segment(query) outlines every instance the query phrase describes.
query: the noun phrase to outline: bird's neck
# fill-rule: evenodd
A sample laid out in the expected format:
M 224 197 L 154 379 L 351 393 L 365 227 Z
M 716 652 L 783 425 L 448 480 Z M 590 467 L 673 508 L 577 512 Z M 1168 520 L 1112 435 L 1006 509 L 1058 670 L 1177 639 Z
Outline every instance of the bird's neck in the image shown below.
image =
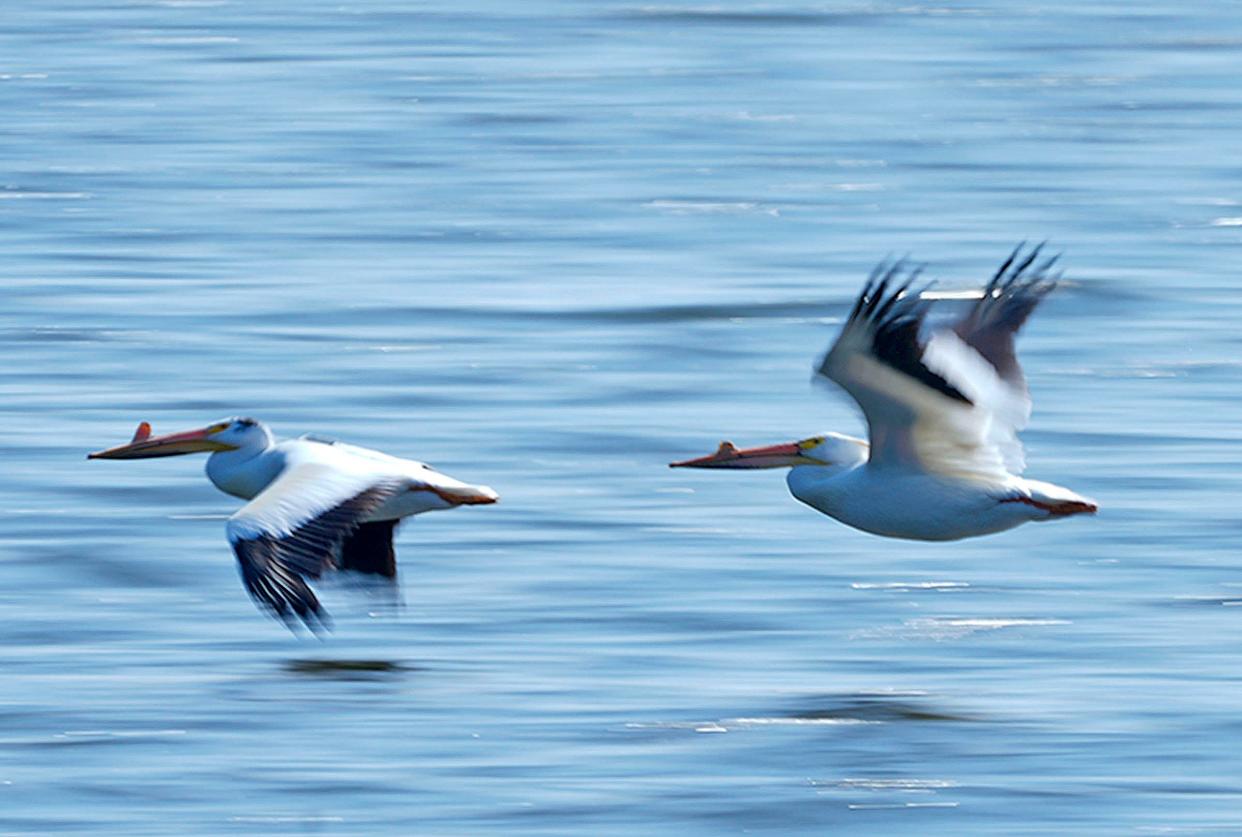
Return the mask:
M 253 498 L 275 479 L 283 468 L 283 461 L 275 446 L 269 444 L 265 447 L 218 452 L 211 455 L 207 461 L 206 472 L 212 483 L 220 490 L 231 495 L 248 500 Z
M 830 465 L 801 465 L 791 468 L 787 475 L 787 484 L 794 497 L 824 511 L 823 505 L 830 504 L 830 499 L 845 489 L 841 487 L 850 481 L 842 478 L 857 472 L 865 466 L 865 458 L 854 461 Z

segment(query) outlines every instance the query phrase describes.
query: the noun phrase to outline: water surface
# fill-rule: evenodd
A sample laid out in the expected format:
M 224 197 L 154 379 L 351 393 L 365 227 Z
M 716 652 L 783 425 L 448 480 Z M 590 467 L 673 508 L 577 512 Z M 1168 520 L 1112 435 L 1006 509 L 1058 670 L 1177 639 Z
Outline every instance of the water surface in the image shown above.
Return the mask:
M 1228 4 L 978 3 L 405 3 L 55 2 L 0 20 L 0 282 L 0 456 L 0 830 L 6 834 L 1014 834 L 1225 833 L 1242 829 L 1239 730 L 1238 431 L 1242 128 L 1236 80 L 1242 23 Z M 870 266 L 887 254 L 911 253 L 950 289 L 980 283 L 1019 239 L 1048 240 L 1064 254 L 1068 280 L 1032 320 L 1021 345 L 1037 407 L 1027 438 L 1030 473 L 1100 499 L 1101 515 L 957 544 L 898 543 L 847 530 L 794 503 L 777 473 L 673 472 L 664 463 L 710 451 L 721 438 L 752 445 L 862 428 L 848 400 L 807 381 Z M 122 441 L 140 418 L 167 432 L 235 413 L 259 416 L 287 436 L 312 430 L 418 459 L 500 491 L 502 504 L 425 517 L 401 529 L 398 594 L 341 582 L 322 591 L 337 628 L 328 639 L 297 638 L 255 610 L 239 584 L 222 528 L 237 503 L 211 489 L 194 459 L 86 463 L 84 452 Z

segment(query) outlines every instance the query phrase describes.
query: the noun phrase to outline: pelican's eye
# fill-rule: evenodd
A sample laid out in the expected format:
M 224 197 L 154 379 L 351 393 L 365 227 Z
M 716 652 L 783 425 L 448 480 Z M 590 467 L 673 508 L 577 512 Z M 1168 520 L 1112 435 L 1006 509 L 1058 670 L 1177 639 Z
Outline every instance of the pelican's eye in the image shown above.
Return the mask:
M 806 439 L 797 443 L 798 449 L 805 451 L 813 449 L 823 443 L 825 437 L 820 436 Z
M 221 422 L 207 427 L 206 433 L 213 434 L 221 432 L 228 429 L 231 425 L 227 422 Z

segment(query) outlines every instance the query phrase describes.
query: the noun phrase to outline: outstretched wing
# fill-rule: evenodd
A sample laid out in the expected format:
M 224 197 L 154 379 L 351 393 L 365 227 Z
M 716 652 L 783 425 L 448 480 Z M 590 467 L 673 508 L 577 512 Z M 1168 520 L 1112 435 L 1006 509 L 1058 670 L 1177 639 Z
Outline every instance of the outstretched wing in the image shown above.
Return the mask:
M 994 363 L 1004 363 L 1001 323 L 1025 320 L 1034 304 L 1003 303 L 994 311 L 974 306 L 979 325 L 965 328 L 982 349 L 952 332 L 941 332 L 925 343 L 919 335 L 931 304 L 913 284 L 920 273 L 900 263 L 880 265 L 869 278 L 838 338 L 822 360 L 816 372 L 844 388 L 861 406 L 870 430 L 870 464 L 875 467 L 896 468 L 995 481 L 1007 478 L 1006 458 L 992 425 L 997 420 L 1001 377 Z M 1031 266 L 1024 259 L 1014 271 L 1015 254 L 988 286 L 998 300 L 1029 286 L 1019 278 Z M 1011 357 L 1013 326 L 1009 332 L 1009 353 Z
M 1042 243 L 1023 256 L 1020 244 L 1000 267 L 983 290 L 982 296 L 971 309 L 954 327 L 953 331 L 968 345 L 977 351 L 994 369 L 999 378 L 1015 391 L 1026 392 L 1026 382 L 1015 352 L 1015 336 L 1042 299 L 1055 288 L 1058 276 L 1049 276 L 1059 256 L 1049 257 L 1040 262 Z
M 987 364 L 982 367 L 976 365 L 974 355 L 969 355 L 962 365 L 973 369 L 978 399 L 993 413 L 988 428 L 989 440 L 999 449 L 1008 471 L 1017 474 L 1025 468 L 1024 452 L 1017 435 L 1028 423 L 1032 406 L 1024 374 L 1016 356 L 1015 341 L 1017 333 L 1044 297 L 1055 288 L 1059 275 L 1050 274 L 1059 257 L 1055 256 L 1040 259 L 1042 243 L 1023 255 L 1020 244 L 1002 264 L 982 291 L 982 295 L 951 331 L 935 334 L 929 346 L 929 359 L 944 346 L 952 346 L 954 336 L 971 349 Z M 956 346 L 950 353 L 962 354 Z
M 398 478 L 339 469 L 313 460 L 291 463 L 275 481 L 229 519 L 227 529 L 246 589 L 259 605 L 289 623 L 295 614 L 312 630 L 328 619 L 306 580 L 319 578 L 325 571 L 339 566 L 341 545 L 375 509 L 407 487 L 405 481 Z

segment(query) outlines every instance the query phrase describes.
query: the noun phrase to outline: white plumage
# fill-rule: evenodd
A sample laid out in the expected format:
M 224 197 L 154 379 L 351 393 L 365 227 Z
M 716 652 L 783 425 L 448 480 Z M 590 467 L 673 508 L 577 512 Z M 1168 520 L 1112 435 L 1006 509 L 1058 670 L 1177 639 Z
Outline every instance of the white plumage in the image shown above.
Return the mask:
M 1024 255 L 1016 249 L 994 275 L 968 313 L 951 329 L 939 330 L 924 342 L 920 333 L 932 299 L 913 287 L 919 271 L 907 272 L 903 263 L 879 266 L 866 284 L 839 336 L 816 368 L 818 374 L 844 388 L 860 406 L 869 428 L 869 442 L 832 433 L 790 444 L 740 450 L 727 442 L 712 456 L 674 463 L 675 467 L 724 468 L 792 467 L 787 480 L 791 493 L 799 500 L 848 525 L 883 536 L 927 540 L 952 540 L 1005 530 L 1026 522 L 1096 512 L 1096 504 L 1069 489 L 1021 477 L 1026 462 L 1017 433 L 1027 424 L 1032 404 L 1014 351 L 1014 337 L 1031 312 L 1056 283 L 1048 274 L 1056 258 L 1039 261 L 1039 247 Z
M 398 458 L 374 450 L 307 436 L 277 443 L 265 425 L 251 418 L 229 418 L 198 430 L 152 438 L 144 421 L 131 443 L 93 454 L 91 458 L 120 459 L 146 458 L 210 451 L 206 469 L 209 479 L 222 491 L 250 501 L 228 519 L 227 530 L 247 590 L 261 606 L 287 621 L 296 615 L 313 628 L 327 617 L 306 582 L 334 569 L 350 569 L 392 577 L 397 572 L 392 544 L 393 530 L 400 519 L 428 511 L 496 502 L 497 494 L 488 487 L 468 485 L 419 462 Z

